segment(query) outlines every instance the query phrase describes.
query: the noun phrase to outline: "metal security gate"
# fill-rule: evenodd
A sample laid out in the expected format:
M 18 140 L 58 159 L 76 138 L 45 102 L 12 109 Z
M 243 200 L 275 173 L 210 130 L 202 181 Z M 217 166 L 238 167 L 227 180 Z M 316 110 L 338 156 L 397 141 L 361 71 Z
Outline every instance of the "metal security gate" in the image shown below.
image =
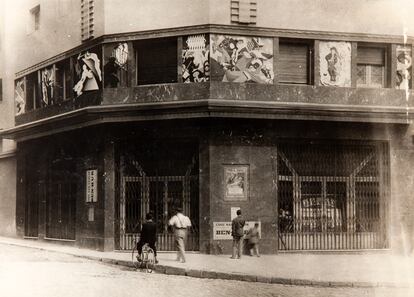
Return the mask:
M 122 179 L 122 190 L 120 202 L 120 249 L 132 249 L 134 244 L 139 238 L 139 231 L 145 220 L 145 215 L 151 211 L 154 215 L 158 233 L 157 244 L 158 250 L 170 251 L 175 250 L 174 238 L 173 233 L 168 230 L 168 221 L 176 207 L 181 207 L 186 215 L 190 217 L 193 226 L 188 233 L 186 249 L 192 251 L 199 250 L 198 243 L 198 178 L 194 176 L 162 176 L 148 177 L 124 176 Z
M 385 143 L 367 144 L 291 143 L 279 145 L 276 166 L 276 177 L 278 182 L 279 240 L 278 249 L 283 250 L 336 250 L 377 249 L 386 248 L 388 244 L 386 235 L 388 184 L 388 178 L 389 167 L 387 154 L 388 148 Z

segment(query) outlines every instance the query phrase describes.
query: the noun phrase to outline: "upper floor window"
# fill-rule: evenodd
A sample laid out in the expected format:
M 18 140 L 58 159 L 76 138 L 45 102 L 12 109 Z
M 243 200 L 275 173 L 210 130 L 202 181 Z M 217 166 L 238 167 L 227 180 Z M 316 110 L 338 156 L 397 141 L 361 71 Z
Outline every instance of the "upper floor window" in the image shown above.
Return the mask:
M 382 88 L 386 86 L 386 49 L 383 47 L 358 47 L 357 54 L 357 87 L 363 87 Z
M 30 9 L 30 26 L 29 30 L 30 32 L 34 31 L 39 30 L 40 26 L 40 5 L 38 5 Z
M 279 82 L 283 83 L 304 84 L 311 84 L 312 69 L 311 64 L 312 59 L 311 54 L 311 50 L 312 48 L 310 44 L 290 41 L 281 41 L 279 44 Z
M 39 86 L 40 76 L 38 71 L 36 71 L 26 76 L 26 97 L 25 110 L 28 111 L 36 109 L 42 107 L 42 101 L 41 92 Z
M 137 71 L 137 79 L 138 85 L 165 83 L 172 83 L 177 82 L 178 65 L 177 50 L 177 38 L 168 38 L 166 39 L 159 39 L 143 40 L 136 43 Z
M 53 88 L 54 86 L 54 102 L 60 102 L 68 99 L 72 97 L 72 74 L 70 68 L 71 59 L 66 59 L 55 64 L 54 83 Z

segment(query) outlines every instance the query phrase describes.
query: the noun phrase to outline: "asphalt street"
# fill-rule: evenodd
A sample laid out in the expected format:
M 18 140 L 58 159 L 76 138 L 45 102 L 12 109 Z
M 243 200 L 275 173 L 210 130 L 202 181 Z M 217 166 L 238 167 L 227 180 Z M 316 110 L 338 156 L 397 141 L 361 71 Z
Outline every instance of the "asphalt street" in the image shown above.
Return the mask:
M 322 297 L 334 296 L 353 297 L 401 297 L 414 296 L 408 288 L 324 288 L 300 286 L 292 286 L 258 283 L 224 280 L 202 279 L 137 271 L 123 267 L 111 265 L 59 253 L 9 245 L 0 244 L 0 296 L 19 297 L 29 296 L 34 297 L 64 297 L 73 296 L 92 297 L 155 296 L 163 297 L 184 296 L 188 297 L 209 296 L 232 296 L 245 297 L 260 296 L 285 297 L 302 296 L 311 297 L 315 296 Z

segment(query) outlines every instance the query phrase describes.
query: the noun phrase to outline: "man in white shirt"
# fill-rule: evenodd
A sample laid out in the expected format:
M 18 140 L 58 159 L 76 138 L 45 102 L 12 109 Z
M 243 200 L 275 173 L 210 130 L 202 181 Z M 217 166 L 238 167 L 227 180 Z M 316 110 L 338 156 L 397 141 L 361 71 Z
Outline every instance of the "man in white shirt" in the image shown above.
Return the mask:
M 181 210 L 180 208 L 176 210 L 176 214 L 170 219 L 168 224 L 174 228 L 175 241 L 177 249 L 177 261 L 181 261 L 182 263 L 186 263 L 185 254 L 185 243 L 187 232 L 187 227 L 191 227 L 191 222 L 189 218 L 183 214 L 182 213 L 182 208 Z

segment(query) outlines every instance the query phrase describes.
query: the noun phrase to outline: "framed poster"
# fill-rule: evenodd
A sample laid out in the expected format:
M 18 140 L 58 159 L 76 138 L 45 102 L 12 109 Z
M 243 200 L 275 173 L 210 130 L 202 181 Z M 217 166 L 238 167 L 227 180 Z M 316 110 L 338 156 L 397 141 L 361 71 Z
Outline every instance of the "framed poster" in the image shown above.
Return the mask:
M 248 165 L 224 165 L 224 200 L 234 201 L 235 200 L 247 200 L 248 195 L 249 181 L 248 179 L 249 167 Z

